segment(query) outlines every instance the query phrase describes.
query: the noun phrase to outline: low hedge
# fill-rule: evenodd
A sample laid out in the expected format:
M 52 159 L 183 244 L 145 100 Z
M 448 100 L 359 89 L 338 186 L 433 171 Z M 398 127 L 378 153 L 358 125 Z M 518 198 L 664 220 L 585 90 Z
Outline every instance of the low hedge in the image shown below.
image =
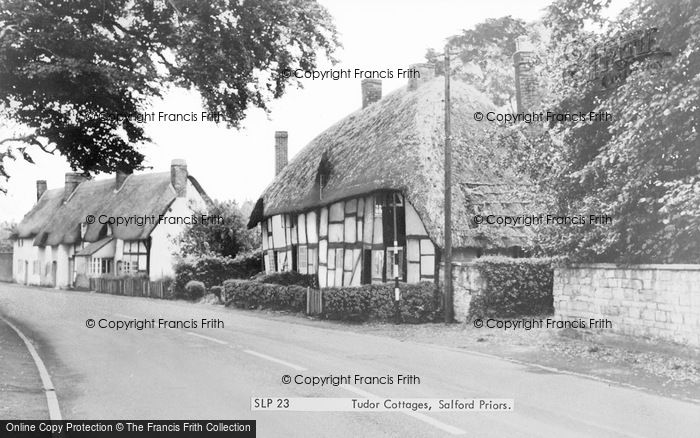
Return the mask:
M 551 259 L 543 258 L 524 258 L 516 259 L 504 257 L 485 257 L 477 259 L 474 263 L 484 281 L 484 288 L 481 293 L 472 297 L 468 315 L 470 319 L 490 317 L 499 317 L 504 318 L 553 313 L 553 268 Z
M 187 292 L 185 288 L 188 282 L 193 280 L 202 282 L 208 290 L 211 287 L 221 285 L 225 280 L 232 279 L 247 279 L 255 275 L 261 271 L 262 267 L 262 253 L 258 252 L 234 258 L 212 255 L 190 260 L 182 260 L 175 265 L 175 278 L 172 289 L 173 298 L 187 298 Z
M 283 285 L 264 283 L 257 281 L 241 280 L 231 279 L 223 283 L 224 298 L 227 306 L 232 305 L 239 308 L 252 309 L 252 308 L 295 311 L 295 312 L 304 311 L 306 307 L 306 288 L 296 285 Z
M 394 305 L 394 284 L 381 284 L 353 287 L 331 288 L 323 289 L 323 318 L 334 320 L 357 321 L 375 320 L 393 321 L 395 316 Z M 227 280 L 224 284 L 224 293 L 226 305 L 232 305 L 239 308 L 249 308 L 284 310 L 299 312 L 306 309 L 306 287 L 295 285 L 283 285 L 241 280 Z M 402 298 L 400 307 L 402 322 L 409 323 L 431 322 L 439 319 L 442 313 L 434 284 L 428 282 L 417 284 L 401 284 Z
M 394 296 L 394 283 L 383 283 L 353 287 L 328 288 L 323 290 L 323 316 L 328 319 L 336 320 L 357 321 L 377 320 L 384 321 L 394 321 L 395 317 Z M 418 323 L 431 322 L 439 319 L 442 312 L 440 306 L 435 284 L 428 282 L 414 284 L 400 283 L 401 296 L 400 307 L 401 321 L 405 323 Z

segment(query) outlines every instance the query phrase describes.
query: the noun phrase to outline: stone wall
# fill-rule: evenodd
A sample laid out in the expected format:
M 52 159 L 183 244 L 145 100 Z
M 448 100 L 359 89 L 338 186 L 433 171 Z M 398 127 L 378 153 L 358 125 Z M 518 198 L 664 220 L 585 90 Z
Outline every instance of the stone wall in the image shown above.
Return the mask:
M 480 293 L 485 286 L 484 281 L 478 270 L 472 263 L 460 262 L 452 262 L 453 297 L 454 319 L 460 322 L 465 322 L 467 318 L 472 297 Z M 444 283 L 444 263 L 441 262 L 439 272 L 439 282 L 441 290 Z
M 628 335 L 652 338 L 658 338 L 700 347 L 700 265 L 637 265 L 622 267 L 610 264 L 590 264 L 555 269 L 554 280 L 554 299 L 555 315 L 562 319 L 594 319 L 606 318 L 612 322 L 612 331 Z

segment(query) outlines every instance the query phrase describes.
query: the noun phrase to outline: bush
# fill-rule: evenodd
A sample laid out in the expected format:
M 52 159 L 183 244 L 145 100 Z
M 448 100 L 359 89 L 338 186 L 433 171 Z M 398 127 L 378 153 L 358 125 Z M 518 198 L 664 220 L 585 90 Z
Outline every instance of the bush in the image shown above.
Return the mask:
M 334 320 L 357 321 L 375 320 L 394 321 L 394 284 L 385 283 L 353 287 L 323 289 L 323 317 Z M 295 285 L 284 285 L 233 279 L 224 282 L 224 299 L 227 305 L 248 309 L 254 308 L 261 309 L 286 310 L 298 312 L 304 311 L 306 307 L 306 287 Z M 401 284 L 402 297 L 400 310 L 403 323 L 418 323 L 434 321 L 441 317 L 441 311 L 435 285 L 431 282 L 416 284 Z
M 553 313 L 553 268 L 551 259 L 537 258 L 529 258 L 515 259 L 503 257 L 483 257 L 474 262 L 484 282 L 485 286 L 481 293 L 472 297 L 468 314 L 469 319 L 491 317 L 512 317 Z
M 194 280 L 203 282 L 206 288 L 222 284 L 225 280 L 230 279 L 250 278 L 261 271 L 262 263 L 262 252 L 257 253 L 245 255 L 234 259 L 215 255 L 207 256 L 192 260 L 182 260 L 175 265 L 175 280 L 173 284 L 172 290 L 174 298 L 184 298 L 186 295 L 185 287 L 189 281 Z
M 204 283 L 199 281 L 191 280 L 185 285 L 186 298 L 190 300 L 195 300 L 200 298 L 204 296 L 206 289 Z
M 384 321 L 393 321 L 395 317 L 394 296 L 394 285 L 390 283 L 377 284 L 352 287 L 330 288 L 323 290 L 323 316 L 328 319 L 354 321 L 379 320 Z M 435 284 L 427 282 L 416 284 L 400 284 L 401 294 L 400 308 L 401 320 L 405 323 L 421 323 L 435 321 L 440 317 L 441 311 Z
M 282 285 L 258 282 L 259 281 L 238 280 L 232 279 L 224 282 L 223 286 L 224 290 L 225 302 L 227 306 L 232 305 L 239 308 L 249 309 L 253 308 L 279 310 L 286 310 L 298 312 L 306 310 L 306 288 L 295 285 Z
M 284 272 L 275 273 L 264 275 L 255 279 L 258 281 L 264 283 L 270 283 L 284 285 L 296 285 L 304 287 L 317 287 L 317 276 L 313 274 L 309 275 L 300 273 L 293 271 L 288 271 Z
M 221 303 L 223 300 L 222 294 L 223 290 L 223 287 L 221 286 L 213 286 L 212 288 L 211 286 L 210 292 L 214 294 Z

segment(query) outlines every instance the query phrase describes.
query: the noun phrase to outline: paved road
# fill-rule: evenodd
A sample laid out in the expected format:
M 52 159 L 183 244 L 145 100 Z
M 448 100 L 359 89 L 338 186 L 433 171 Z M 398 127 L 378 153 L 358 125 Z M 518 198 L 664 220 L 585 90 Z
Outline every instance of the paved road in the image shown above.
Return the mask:
M 36 346 L 53 380 L 64 419 L 258 419 L 258 437 L 406 437 L 476 436 L 481 437 L 696 437 L 700 426 L 700 406 L 565 374 L 560 374 L 446 348 L 269 319 L 247 312 L 175 302 L 23 287 L 0 283 L 0 315 L 15 324 Z M 515 411 L 504 413 L 440 412 L 414 416 L 401 413 L 309 412 L 251 412 L 250 398 L 256 396 L 319 397 L 361 397 L 367 393 L 382 397 L 429 398 L 503 398 L 515 400 Z M 353 385 L 349 387 L 316 387 L 282 384 L 283 374 L 321 376 L 333 373 L 375 376 L 414 374 L 421 378 L 420 385 Z M 217 318 L 224 322 L 225 329 L 164 329 L 118 331 L 86 327 L 86 319 L 126 320 L 133 317 L 178 320 Z

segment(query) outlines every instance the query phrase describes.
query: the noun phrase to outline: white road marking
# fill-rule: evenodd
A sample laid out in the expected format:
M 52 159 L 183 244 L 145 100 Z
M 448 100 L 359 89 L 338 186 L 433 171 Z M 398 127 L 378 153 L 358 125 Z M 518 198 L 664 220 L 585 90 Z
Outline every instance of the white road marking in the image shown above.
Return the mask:
M 442 422 L 424 414 L 412 411 L 398 411 L 401 413 L 424 422 L 430 425 L 453 435 L 465 435 L 467 431 Z M 351 385 L 340 385 L 341 388 L 359 395 L 366 398 L 384 398 Z
M 298 371 L 306 371 L 307 369 L 305 368 L 280 359 L 250 350 L 242 350 L 246 353 L 274 362 L 287 366 Z
M 43 362 L 35 348 L 29 339 L 14 325 L 3 317 L 0 316 L 0 319 L 16 332 L 18 336 L 22 339 L 30 353 L 38 369 L 40 376 L 47 400 L 49 415 L 51 421 L 61 421 L 62 419 L 56 394 L 55 389 L 48 372 Z
M 224 345 L 228 345 L 228 342 L 224 341 L 214 338 L 196 333 L 187 331 L 184 332 L 190 335 L 211 341 L 217 343 Z

